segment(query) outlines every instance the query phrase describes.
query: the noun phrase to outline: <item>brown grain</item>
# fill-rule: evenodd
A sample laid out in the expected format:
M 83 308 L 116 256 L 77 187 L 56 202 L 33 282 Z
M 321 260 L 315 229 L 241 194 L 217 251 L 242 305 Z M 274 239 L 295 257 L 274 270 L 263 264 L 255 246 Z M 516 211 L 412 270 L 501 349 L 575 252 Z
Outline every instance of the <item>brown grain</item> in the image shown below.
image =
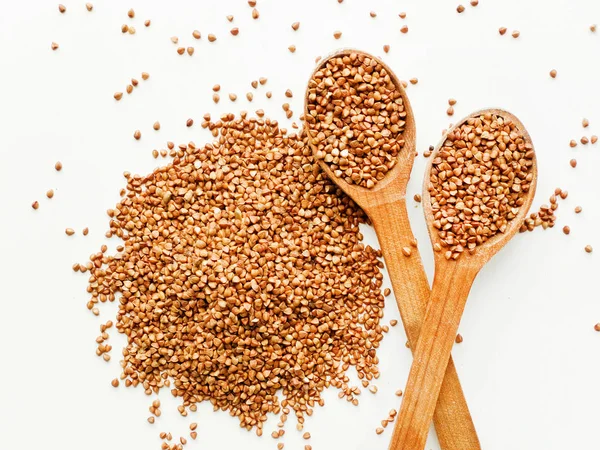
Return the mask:
M 328 387 L 337 387 L 348 400 L 357 405 L 357 388 L 351 386 L 346 370 L 354 365 L 361 380 L 379 378 L 376 351 L 384 334 L 380 325 L 385 301 L 381 293 L 380 252 L 362 244 L 359 225 L 368 219 L 318 168 L 304 134 L 283 134 L 276 121 L 223 115 L 216 123 L 205 117 L 206 126 L 216 140 L 199 149 L 193 143 L 171 146 L 174 156 L 171 163 L 144 176 L 125 174 L 128 189 L 116 207 L 110 210 L 110 233 L 124 241 L 115 255 L 102 252 L 91 256 L 88 308 L 97 315 L 102 302 L 119 300 L 116 329 L 127 337 L 127 345 L 122 350 L 122 378 L 127 386 L 142 386 L 149 395 L 166 388 L 183 401 L 178 411 L 185 416 L 199 401 L 211 401 L 216 409 L 228 410 L 244 428 L 261 430 L 269 412 L 279 414 L 284 407 L 294 410 L 301 424 L 316 404 L 322 404 L 321 392 Z M 274 435 L 281 439 L 284 429 Z
M 403 100 L 400 92 L 383 66 L 377 61 L 363 54 L 351 53 L 351 54 L 328 59 L 320 69 L 315 72 L 308 87 L 307 113 L 305 119 L 312 142 L 316 149 L 316 157 L 325 161 L 336 175 L 348 182 L 369 188 L 375 186 L 396 163 L 397 156 L 404 144 L 402 137 L 406 116 Z
M 522 133 L 511 120 L 489 113 L 469 119 L 448 134 L 432 164 L 428 186 L 435 229 L 447 259 L 456 259 L 465 251 L 471 252 L 496 234 L 505 232 L 510 221 L 515 218 L 524 202 L 524 197 L 529 191 L 533 175 L 531 171 L 534 155 L 532 145 L 525 140 Z

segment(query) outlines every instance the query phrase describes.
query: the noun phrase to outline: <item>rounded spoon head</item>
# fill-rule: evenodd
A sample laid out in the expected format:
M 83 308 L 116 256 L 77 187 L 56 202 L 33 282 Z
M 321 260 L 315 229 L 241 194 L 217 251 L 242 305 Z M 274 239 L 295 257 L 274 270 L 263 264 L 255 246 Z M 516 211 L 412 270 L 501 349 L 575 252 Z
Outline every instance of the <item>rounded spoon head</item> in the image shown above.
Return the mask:
M 400 81 L 391 69 L 380 59 L 365 52 L 353 49 L 340 49 L 318 61 L 317 65 L 311 74 L 304 101 L 304 124 L 308 137 L 308 142 L 315 156 L 317 149 L 313 142 L 310 125 L 306 119 L 309 114 L 309 95 L 311 91 L 310 82 L 314 77 L 315 73 L 322 69 L 329 60 L 353 54 L 363 55 L 374 60 L 385 69 L 401 96 L 406 114 L 404 130 L 401 135 L 404 143 L 396 158 L 396 162 L 392 169 L 386 173 L 383 179 L 379 181 L 371 188 L 363 187 L 346 181 L 341 177 L 337 176 L 324 160 L 318 158 L 318 163 L 329 177 L 333 181 L 365 211 L 372 205 L 377 205 L 379 201 L 379 196 L 372 194 L 384 191 L 388 192 L 393 190 L 394 194 L 403 197 L 406 191 L 406 185 L 409 179 L 415 155 L 416 137 L 416 129 L 414 117 L 406 91 Z
M 526 143 L 530 144 L 533 151 L 532 162 L 530 169 L 532 177 L 528 191 L 523 196 L 523 203 L 520 207 L 515 217 L 507 222 L 507 226 L 504 232 L 499 231 L 482 243 L 478 245 L 471 251 L 465 250 L 458 259 L 466 263 L 465 259 L 471 263 L 482 266 L 508 242 L 517 232 L 524 223 L 534 198 L 537 181 L 537 163 L 532 140 L 523 124 L 516 116 L 505 110 L 495 108 L 491 108 L 475 112 L 460 120 L 446 132 L 430 156 L 426 168 L 423 189 L 422 202 L 426 221 L 431 240 L 434 247 L 435 261 L 454 260 L 447 255 L 448 248 L 442 245 L 438 230 L 434 225 L 435 220 L 431 202 L 431 198 L 429 190 L 430 184 L 430 178 L 433 162 L 447 139 L 447 136 L 470 119 L 487 114 L 495 115 L 511 121 L 522 135 Z

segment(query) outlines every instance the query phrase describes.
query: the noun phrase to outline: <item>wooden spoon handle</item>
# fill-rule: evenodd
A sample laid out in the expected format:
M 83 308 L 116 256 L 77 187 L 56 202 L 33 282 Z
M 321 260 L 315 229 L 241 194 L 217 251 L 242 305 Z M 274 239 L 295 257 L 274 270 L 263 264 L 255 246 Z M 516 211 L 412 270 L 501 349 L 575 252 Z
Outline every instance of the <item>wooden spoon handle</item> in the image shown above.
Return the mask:
M 437 266 L 432 292 L 416 349 L 413 354 L 414 358 L 400 411 L 393 433 L 390 450 L 423 450 L 426 444 L 427 434 L 438 399 L 448 364 L 452 347 L 469 292 L 477 271 L 469 266 L 461 265 L 454 262 L 447 265 L 448 270 L 438 270 Z
M 416 348 L 422 323 L 425 316 L 426 305 L 430 295 L 430 287 L 417 247 L 413 245 L 414 237 L 409 222 L 405 199 L 401 198 L 387 204 L 371 208 L 368 212 L 376 231 L 391 281 L 394 293 L 411 349 Z M 452 359 L 449 361 L 434 416 L 434 423 L 440 445 L 443 450 L 480 450 L 480 444 L 476 432 Z M 407 248 L 410 252 L 410 256 L 405 256 Z

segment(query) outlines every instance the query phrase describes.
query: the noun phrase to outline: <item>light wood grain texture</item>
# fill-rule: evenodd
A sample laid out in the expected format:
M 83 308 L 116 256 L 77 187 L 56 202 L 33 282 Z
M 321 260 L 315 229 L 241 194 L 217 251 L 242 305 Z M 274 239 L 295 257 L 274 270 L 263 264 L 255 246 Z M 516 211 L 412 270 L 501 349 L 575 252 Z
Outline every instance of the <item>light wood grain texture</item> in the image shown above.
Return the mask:
M 509 222 L 507 230 L 494 236 L 476 249 L 472 255 L 466 252 L 456 260 L 446 260 L 443 252 L 435 252 L 435 274 L 433 286 L 424 321 L 421 330 L 398 419 L 395 425 L 390 450 L 421 450 L 425 447 L 427 434 L 447 368 L 452 347 L 471 286 L 478 272 L 514 235 L 524 222 L 534 197 L 537 179 L 537 164 L 534 156 L 532 169 L 533 179 L 524 204 L 515 218 Z M 432 243 L 439 242 L 437 231 L 433 226 L 433 216 L 428 187 L 432 162 L 445 139 L 444 137 L 432 154 L 426 171 L 423 193 L 423 205 Z M 491 109 L 472 114 L 458 123 L 450 132 L 469 118 L 489 112 L 511 119 L 522 133 L 527 141 L 531 143 L 531 139 L 523 125 L 515 116 L 503 110 Z
M 410 103 L 400 82 L 387 65 L 377 60 L 386 68 L 402 95 L 408 115 L 404 135 L 405 145 L 398 157 L 397 163 L 391 171 L 371 189 L 349 184 L 334 175 L 326 163 L 320 160 L 320 166 L 336 184 L 342 188 L 366 213 L 372 221 L 377 234 L 407 336 L 412 350 L 416 347 L 420 329 L 425 315 L 426 303 L 430 293 L 429 285 L 409 222 L 405 199 L 406 189 L 413 163 L 416 144 L 416 133 L 414 117 L 411 110 Z M 450 359 L 435 412 L 434 423 L 441 447 L 445 450 L 479 450 L 480 445 L 454 365 Z M 355 50 L 348 49 L 337 52 L 321 61 L 315 70 L 319 69 L 328 58 L 355 52 L 362 53 Z M 404 247 L 410 249 L 410 256 L 404 256 L 403 251 Z M 310 129 L 305 122 L 306 128 L 310 135 Z M 305 102 L 305 115 L 307 110 Z

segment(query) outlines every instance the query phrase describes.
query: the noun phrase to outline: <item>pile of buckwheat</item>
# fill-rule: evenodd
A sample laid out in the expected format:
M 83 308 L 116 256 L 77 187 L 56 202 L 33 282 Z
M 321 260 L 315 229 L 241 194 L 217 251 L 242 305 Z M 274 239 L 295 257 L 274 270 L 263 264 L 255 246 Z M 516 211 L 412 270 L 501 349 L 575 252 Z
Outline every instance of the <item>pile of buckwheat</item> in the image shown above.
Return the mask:
M 366 388 L 378 374 L 376 350 L 387 327 L 380 325 L 385 300 L 380 290 L 382 282 L 380 252 L 362 244 L 358 225 L 366 220 L 364 213 L 329 180 L 315 163 L 305 135 L 284 135 L 275 120 L 248 118 L 244 112 L 239 119 L 230 114 L 213 123 L 207 115 L 203 124 L 217 140 L 199 149 L 192 143 L 174 148 L 176 156 L 172 163 L 144 176 L 126 174 L 127 187 L 122 199 L 110 213 L 110 233 L 124 240 L 116 255 L 107 255 L 105 247 L 91 258 L 88 309 L 97 311 L 98 302 L 117 300 L 120 304 L 114 327 L 127 336 L 128 344 L 123 350 L 122 377 L 126 385 L 142 385 L 148 395 L 170 386 L 172 394 L 182 398 L 181 415 L 196 409 L 195 404 L 205 400 L 239 418 L 241 426 L 261 433 L 268 412 L 282 413 L 282 423 L 293 409 L 302 428 L 305 413 L 310 415 L 315 404 L 322 404 L 321 391 L 331 385 L 341 390 L 340 395 L 357 404 L 358 387 L 350 387 L 345 371 L 353 365 Z M 276 394 L 280 389 L 284 395 L 281 401 Z
M 307 113 L 305 117 L 312 144 L 317 148 L 316 157 L 328 163 L 336 176 L 343 178 L 346 182 L 369 188 L 375 186 L 396 163 L 396 157 L 404 145 L 402 135 L 405 125 L 406 112 L 401 94 L 388 72 L 379 62 L 363 54 L 351 53 L 347 55 L 327 59 L 322 66 L 314 74 L 308 85 Z
M 428 188 L 434 220 L 433 225 L 438 231 L 441 244 L 434 245 L 435 250 L 444 252 L 447 259 L 456 259 L 465 251 L 472 251 L 497 233 L 504 233 L 508 224 L 518 213 L 533 178 L 534 152 L 531 143 L 525 140 L 522 133 L 510 119 L 488 113 L 475 118 L 471 118 L 448 134 L 445 141 L 432 163 Z

